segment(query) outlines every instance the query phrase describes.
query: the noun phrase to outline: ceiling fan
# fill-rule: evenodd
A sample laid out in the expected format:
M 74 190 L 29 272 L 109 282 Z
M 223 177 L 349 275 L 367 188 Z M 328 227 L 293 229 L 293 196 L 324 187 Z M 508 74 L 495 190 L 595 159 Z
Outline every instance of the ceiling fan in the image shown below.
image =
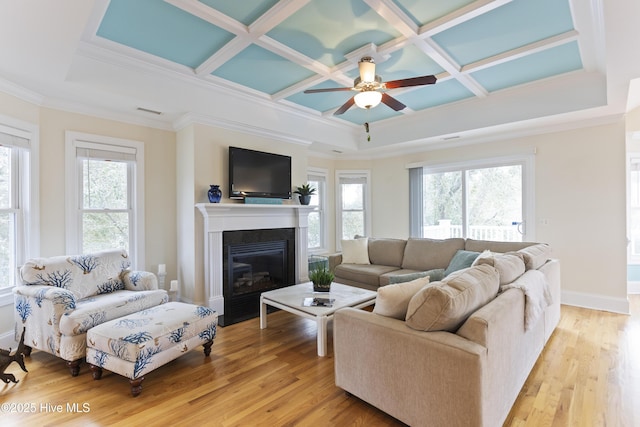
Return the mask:
M 436 77 L 432 75 L 382 82 L 381 77 L 375 74 L 375 63 L 372 57 L 365 56 L 358 62 L 359 68 L 360 76 L 354 80 L 353 87 L 314 89 L 305 90 L 304 93 L 315 93 L 339 91 L 357 91 L 357 93 L 338 109 L 334 113 L 334 115 L 341 115 L 355 104 L 361 108 L 368 109 L 375 107 L 381 102 L 398 112 L 407 106 L 382 91 L 397 88 L 414 86 L 427 85 L 436 83 Z

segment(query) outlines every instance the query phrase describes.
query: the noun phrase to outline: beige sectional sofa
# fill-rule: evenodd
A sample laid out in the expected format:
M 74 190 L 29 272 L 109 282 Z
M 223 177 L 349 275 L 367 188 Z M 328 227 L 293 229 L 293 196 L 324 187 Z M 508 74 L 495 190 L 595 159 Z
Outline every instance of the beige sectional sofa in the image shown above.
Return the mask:
M 334 318 L 335 377 L 337 386 L 412 426 L 499 426 L 503 424 L 527 377 L 560 318 L 560 262 L 551 258 L 551 250 L 548 245 L 528 243 L 497 242 L 457 239 L 438 240 L 410 239 L 403 244 L 395 239 L 370 239 L 368 246 L 371 262 L 383 260 L 386 264 L 336 264 L 336 257 L 332 259 L 337 281 L 372 288 L 403 275 L 429 270 L 446 270 L 458 251 L 484 252 L 475 265 L 451 272 L 440 281 L 424 284 L 425 278 L 380 288 L 374 312 L 353 309 L 339 309 Z M 414 287 L 404 305 L 405 314 L 385 313 L 389 304 L 381 296 Z

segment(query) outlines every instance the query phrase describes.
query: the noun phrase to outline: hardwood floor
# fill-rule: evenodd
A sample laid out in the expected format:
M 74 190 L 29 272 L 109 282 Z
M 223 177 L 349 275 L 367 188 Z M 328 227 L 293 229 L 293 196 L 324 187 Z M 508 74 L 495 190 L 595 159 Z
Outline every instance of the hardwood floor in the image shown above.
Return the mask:
M 72 378 L 61 360 L 35 350 L 26 363 L 29 373 L 23 373 L 15 363 L 8 370 L 21 381 L 17 384 L 0 384 L 1 426 L 29 426 L 178 425 L 245 426 L 403 426 L 400 422 L 354 397 L 350 397 L 334 385 L 332 339 L 328 344 L 328 357 L 320 358 L 316 355 L 315 323 L 284 312 L 270 314 L 268 329 L 260 330 L 258 318 L 219 329 L 210 360 L 199 350 L 193 351 L 147 375 L 140 396 L 132 398 L 127 379 L 106 371 L 100 381 L 94 381 L 85 363 L 78 377 Z M 640 296 L 632 296 L 632 316 L 562 306 L 561 322 L 530 375 L 505 423 L 509 426 L 640 426 Z M 7 403 L 14 410 L 21 409 L 22 413 L 6 412 Z

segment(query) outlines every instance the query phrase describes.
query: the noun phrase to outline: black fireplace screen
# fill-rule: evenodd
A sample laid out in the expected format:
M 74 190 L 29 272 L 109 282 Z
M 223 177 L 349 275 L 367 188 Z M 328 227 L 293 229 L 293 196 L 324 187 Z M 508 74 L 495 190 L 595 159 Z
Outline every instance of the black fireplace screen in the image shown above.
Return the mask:
M 285 285 L 286 253 L 287 241 L 274 241 L 276 242 L 252 243 L 228 246 L 229 275 L 228 280 L 230 297 L 253 292 L 260 292 Z
M 220 325 L 224 326 L 255 317 L 259 315 L 259 299 L 262 292 L 295 284 L 295 229 L 291 228 L 284 229 L 271 229 L 227 231 L 223 232 L 223 281 L 224 313 L 218 320 Z

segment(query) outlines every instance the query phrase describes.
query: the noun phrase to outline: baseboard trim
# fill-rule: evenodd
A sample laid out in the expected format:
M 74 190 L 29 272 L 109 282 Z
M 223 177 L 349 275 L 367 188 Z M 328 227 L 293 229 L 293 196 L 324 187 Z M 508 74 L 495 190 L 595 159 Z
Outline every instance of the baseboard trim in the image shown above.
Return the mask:
M 14 349 L 16 349 L 18 345 L 14 338 L 14 333 L 13 331 L 10 331 L 0 334 L 0 348 L 3 349 L 8 350 L 9 348 Z
M 570 291 L 561 291 L 561 300 L 562 304 L 586 308 L 612 312 L 617 313 L 626 314 L 630 313 L 628 298 L 617 298 L 593 294 Z
M 627 284 L 627 290 L 629 294 L 640 294 L 640 282 L 638 281 L 629 281 Z

